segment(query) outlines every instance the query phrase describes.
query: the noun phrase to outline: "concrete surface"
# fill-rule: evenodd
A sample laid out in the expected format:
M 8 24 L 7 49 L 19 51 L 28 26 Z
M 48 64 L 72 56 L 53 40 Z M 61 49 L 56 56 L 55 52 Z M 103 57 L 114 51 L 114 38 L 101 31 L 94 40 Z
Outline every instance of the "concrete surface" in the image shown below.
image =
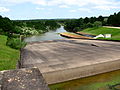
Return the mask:
M 15 70 L 5 71 L 0 72 L 0 90 L 49 90 L 49 89 L 42 75 L 39 70 L 40 69 L 34 68 L 29 68 L 25 69 L 19 69 Z
M 38 67 L 43 76 L 48 84 L 58 83 L 61 82 L 79 78 L 93 75 L 110 71 L 120 69 L 120 43 L 118 42 L 107 41 L 89 40 L 85 40 L 77 39 L 79 40 L 73 39 L 68 39 L 64 40 L 58 40 L 41 42 L 31 43 L 29 44 L 22 50 L 21 55 L 20 68 L 33 67 Z

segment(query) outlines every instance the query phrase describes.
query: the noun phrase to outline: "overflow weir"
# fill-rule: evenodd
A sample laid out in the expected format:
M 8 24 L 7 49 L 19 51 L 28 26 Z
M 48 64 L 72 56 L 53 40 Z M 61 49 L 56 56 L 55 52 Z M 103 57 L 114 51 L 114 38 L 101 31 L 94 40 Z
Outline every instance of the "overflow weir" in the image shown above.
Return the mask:
M 49 84 L 53 84 L 71 80 L 77 79 L 85 77 L 103 73 L 112 71 L 120 69 L 120 43 L 118 42 L 109 41 L 91 40 L 73 39 L 66 39 L 62 40 L 58 40 L 48 41 L 29 43 L 24 49 L 21 50 L 21 59 L 19 63 L 19 68 L 27 68 L 36 67 L 39 69 L 47 83 Z

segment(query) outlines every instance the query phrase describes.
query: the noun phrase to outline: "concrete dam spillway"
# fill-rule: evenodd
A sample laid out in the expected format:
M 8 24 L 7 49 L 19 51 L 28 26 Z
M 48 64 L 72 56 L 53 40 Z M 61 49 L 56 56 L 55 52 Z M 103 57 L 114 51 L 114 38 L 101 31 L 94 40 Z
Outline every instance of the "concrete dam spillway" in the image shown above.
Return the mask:
M 63 40 L 58 40 L 46 41 L 30 43 L 22 50 L 21 51 L 21 59 L 19 64 L 20 68 L 24 68 L 35 67 L 39 68 L 39 69 L 47 83 L 50 84 L 58 83 L 66 81 L 80 78 L 94 75 L 107 72 L 116 70 L 120 69 L 120 43 L 118 42 L 107 41 L 91 40 L 73 39 L 65 39 Z

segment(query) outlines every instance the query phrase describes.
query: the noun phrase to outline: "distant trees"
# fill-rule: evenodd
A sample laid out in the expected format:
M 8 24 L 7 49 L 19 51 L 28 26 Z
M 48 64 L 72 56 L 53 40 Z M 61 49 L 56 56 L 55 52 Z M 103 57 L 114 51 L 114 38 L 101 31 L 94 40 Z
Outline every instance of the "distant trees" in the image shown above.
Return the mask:
M 61 26 L 55 20 L 22 20 L 22 21 L 14 21 L 14 24 L 24 29 L 24 27 L 27 28 L 27 31 L 29 28 L 32 28 L 30 29 L 31 31 L 32 29 L 35 30 L 36 29 L 40 33 L 46 32 L 50 30 L 53 30 L 59 28 Z M 28 28 L 27 28 L 28 27 Z M 25 30 L 24 30 L 25 31 Z
M 105 24 L 104 19 L 104 17 L 100 16 L 98 18 L 94 17 L 89 18 L 87 17 L 73 20 L 70 21 L 69 19 L 69 21 L 65 23 L 65 29 L 70 32 L 75 32 L 80 31 L 86 28 L 98 27 L 102 26 L 103 21 Z
M 0 16 L 0 25 L 1 33 L 7 34 L 11 34 L 16 32 L 14 27 L 13 23 L 9 18 Z
M 120 26 L 120 12 L 116 13 L 113 14 L 115 15 L 110 15 L 108 18 L 107 24 L 111 26 Z
M 111 15 L 107 17 L 100 16 L 98 17 L 92 17 L 88 18 L 88 17 L 77 19 L 70 20 L 66 21 L 65 25 L 65 29 L 70 32 L 74 32 L 82 30 L 86 28 L 90 28 L 95 27 L 97 28 L 102 26 L 102 25 L 106 26 L 104 25 L 116 26 L 120 26 L 120 12 L 116 13 L 113 14 L 115 15 Z

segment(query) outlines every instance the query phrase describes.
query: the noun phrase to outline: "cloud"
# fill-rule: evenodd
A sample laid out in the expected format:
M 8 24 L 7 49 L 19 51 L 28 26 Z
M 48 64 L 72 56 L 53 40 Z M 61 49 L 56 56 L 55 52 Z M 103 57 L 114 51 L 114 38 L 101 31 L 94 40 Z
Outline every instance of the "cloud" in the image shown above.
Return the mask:
M 118 6 L 109 6 L 105 5 L 107 6 L 96 6 L 93 8 L 101 10 L 107 10 L 116 9 L 120 9 L 120 7 Z
M 84 12 L 92 13 L 90 12 L 92 12 L 91 9 L 85 8 L 80 8 L 77 10 Z
M 77 10 L 71 10 L 68 12 L 77 12 Z
M 4 12 L 9 12 L 11 10 L 9 9 L 4 7 L 0 7 L 0 11 L 1 13 Z
M 28 2 L 36 4 L 47 5 L 61 5 L 59 4 L 66 5 L 76 5 L 80 6 L 87 5 L 91 3 L 92 4 L 99 5 L 103 5 L 116 3 L 116 1 L 114 0 L 91 0 L 93 1 L 89 0 L 0 0 L 0 2 L 9 3 L 23 3 Z
M 65 5 L 60 5 L 59 8 L 71 8 L 69 6 Z
M 120 2 L 120 1 L 114 0 L 0 0 L 0 5 L 3 6 L 10 4 L 11 6 L 11 4 L 14 5 L 14 4 L 27 3 L 28 2 L 34 4 L 46 6 L 57 6 L 61 8 L 67 8 L 75 6 L 76 6 L 83 8 L 79 10 L 81 11 L 85 11 L 90 12 L 89 8 L 93 8 L 94 7 L 96 9 L 100 9 L 104 10 L 103 8 L 105 8 L 105 10 L 110 10 L 110 9 L 117 8 L 119 6 Z M 90 7 L 87 9 L 83 9 L 86 7 Z
M 74 10 L 76 9 L 72 10 L 68 11 L 70 12 L 80 12 L 78 11 L 90 13 L 93 11 L 91 9 L 85 8 L 80 8 L 78 9 Z
M 14 5 L 28 2 L 33 4 L 46 5 L 48 5 L 45 3 L 48 3 L 44 0 L 0 0 L 0 4 L 1 6 L 8 5 Z
M 35 9 L 40 10 L 44 10 L 46 8 L 40 8 L 38 7 Z

